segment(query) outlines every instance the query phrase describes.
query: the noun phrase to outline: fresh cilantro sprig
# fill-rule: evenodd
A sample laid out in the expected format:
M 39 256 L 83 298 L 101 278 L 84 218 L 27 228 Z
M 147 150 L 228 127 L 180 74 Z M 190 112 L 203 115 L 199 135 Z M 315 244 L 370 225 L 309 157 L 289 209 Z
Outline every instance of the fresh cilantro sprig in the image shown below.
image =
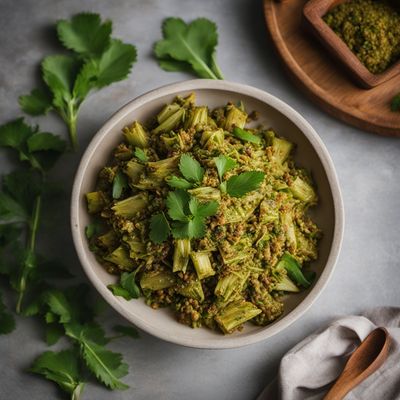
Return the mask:
M 107 287 L 112 291 L 115 296 L 120 296 L 128 300 L 139 298 L 141 293 L 139 286 L 136 283 L 136 275 L 139 271 L 139 268 L 134 271 L 129 273 L 127 272 L 122 273 L 120 277 L 120 282 L 117 284 L 111 284 Z
M 154 51 L 156 57 L 161 68 L 167 71 L 188 71 L 193 73 L 201 78 L 216 79 L 224 79 L 216 60 L 216 48 L 218 44 L 218 38 L 217 27 L 215 23 L 205 18 L 198 18 L 188 24 L 179 18 L 168 18 L 163 22 L 162 29 L 163 39 L 159 41 L 155 44 Z
M 166 180 L 168 185 L 171 187 L 179 189 L 189 189 L 196 186 L 200 185 L 203 179 L 204 175 L 204 169 L 197 160 L 194 159 L 191 155 L 187 154 L 182 154 L 180 158 L 179 169 L 182 174 L 184 178 L 173 176 Z
M 261 142 L 261 138 L 260 137 L 255 135 L 248 131 L 240 128 L 239 127 L 235 127 L 233 130 L 233 135 L 242 140 L 245 141 L 253 143 L 258 144 Z
M 30 369 L 31 372 L 43 375 L 47 379 L 55 382 L 63 390 L 71 395 L 71 400 L 78 400 L 85 384 L 82 380 L 81 368 L 78 351 L 74 348 L 70 349 L 57 352 L 48 351 L 40 355 L 34 362 Z
M 237 164 L 234 160 L 229 157 L 221 155 L 213 159 L 216 166 L 220 182 L 220 190 L 232 197 L 241 197 L 250 192 L 258 189 L 264 180 L 265 174 L 260 171 L 250 171 L 242 173 L 238 175 L 231 176 L 227 181 L 223 180 L 224 174 L 229 171 L 235 168 Z
M 77 132 L 77 120 L 80 107 L 91 90 L 100 89 L 113 83 L 122 80 L 127 77 L 136 58 L 136 47 L 111 37 L 112 29 L 112 23 L 108 20 L 102 22 L 99 14 L 89 13 L 82 13 L 74 16 L 69 20 L 59 20 L 56 25 L 58 37 L 63 46 L 70 50 L 69 54 L 47 56 L 41 63 L 42 76 L 45 86 L 44 88 L 34 89 L 28 95 L 24 95 L 19 98 L 19 102 L 23 111 L 31 115 L 41 115 L 53 110 L 58 113 L 67 125 L 72 146 L 76 149 L 78 145 Z
M 169 192 L 166 201 L 168 215 L 172 221 L 168 221 L 164 213 L 159 213 L 152 216 L 150 223 L 150 239 L 155 243 L 161 243 L 166 240 L 171 232 L 173 237 L 177 239 L 188 238 L 200 238 L 204 236 L 206 227 L 205 222 L 206 218 L 215 215 L 219 206 L 218 202 L 212 201 L 203 203 L 199 202 L 196 198 L 191 196 L 185 191 L 180 188 L 172 192 Z
M 398 95 L 394 96 L 391 102 L 391 111 L 396 112 L 400 111 L 400 92 Z

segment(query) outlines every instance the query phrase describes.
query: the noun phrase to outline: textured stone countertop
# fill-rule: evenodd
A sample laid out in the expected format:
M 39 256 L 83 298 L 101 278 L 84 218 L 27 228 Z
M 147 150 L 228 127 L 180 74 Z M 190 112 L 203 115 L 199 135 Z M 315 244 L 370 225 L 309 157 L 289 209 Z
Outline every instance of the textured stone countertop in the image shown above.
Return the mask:
M 79 122 L 79 134 L 82 151 L 96 131 L 113 112 L 129 100 L 149 90 L 168 83 L 193 77 L 183 73 L 168 73 L 160 69 L 151 54 L 152 45 L 160 36 L 160 23 L 167 16 L 180 16 L 186 20 L 201 16 L 213 19 L 218 25 L 220 37 L 218 59 L 226 79 L 248 84 L 270 92 L 295 108 L 312 124 L 326 145 L 336 166 L 343 194 L 346 213 L 346 223 L 344 243 L 335 273 L 326 289 L 307 313 L 298 321 L 275 337 L 255 345 L 235 350 L 214 351 L 190 349 L 166 343 L 142 332 L 140 341 L 125 340 L 114 343 L 114 349 L 124 352 L 131 371 L 126 380 L 132 388 L 123 392 L 111 392 L 94 383 L 88 386 L 82 399 L 191 400 L 252 400 L 275 374 L 281 356 L 296 343 L 314 330 L 341 315 L 360 312 L 368 307 L 400 304 L 400 247 L 398 243 L 400 236 L 400 169 L 397 165 L 400 159 L 400 141 L 372 135 L 350 127 L 330 117 L 308 101 L 287 78 L 266 35 L 261 1 L 257 0 L 63 0 L 0 0 L 0 99 L 1 123 L 19 116 L 17 96 L 27 92 L 36 84 L 38 63 L 43 56 L 56 51 L 51 28 L 55 20 L 86 10 L 98 12 L 114 22 L 114 34 L 138 47 L 138 60 L 129 79 L 106 88 L 89 97 L 82 107 Z M 64 398 L 52 383 L 24 372 L 35 356 L 46 349 L 41 326 L 32 319 L 17 318 L 17 329 L 13 334 L 0 337 L 0 399 L 36 400 Z M 42 237 L 40 245 L 61 256 L 77 274 L 82 274 L 71 241 L 68 218 L 68 197 L 56 223 L 52 223 L 52 237 Z M 73 175 L 82 152 L 65 156 L 54 172 L 69 194 Z M 64 129 L 59 119 L 53 116 L 37 119 L 43 129 L 59 133 Z M 2 152 L 0 165 L 1 173 L 9 171 L 10 161 Z M 123 320 L 111 310 L 107 315 L 107 326 Z

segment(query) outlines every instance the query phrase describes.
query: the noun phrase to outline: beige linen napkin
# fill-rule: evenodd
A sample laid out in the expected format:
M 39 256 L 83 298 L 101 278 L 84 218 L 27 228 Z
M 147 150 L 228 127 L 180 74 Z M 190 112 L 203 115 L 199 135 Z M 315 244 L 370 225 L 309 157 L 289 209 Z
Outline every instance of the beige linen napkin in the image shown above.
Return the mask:
M 326 328 L 318 331 L 305 339 L 288 352 L 281 360 L 278 376 L 260 395 L 256 400 L 313 400 L 322 399 L 332 384 L 340 374 L 349 356 L 366 336 L 377 327 L 386 327 L 392 337 L 393 341 L 388 358 L 380 368 L 346 396 L 346 400 L 389 400 L 400 399 L 400 308 L 390 307 L 380 307 L 370 311 L 361 316 L 349 316 L 336 321 Z

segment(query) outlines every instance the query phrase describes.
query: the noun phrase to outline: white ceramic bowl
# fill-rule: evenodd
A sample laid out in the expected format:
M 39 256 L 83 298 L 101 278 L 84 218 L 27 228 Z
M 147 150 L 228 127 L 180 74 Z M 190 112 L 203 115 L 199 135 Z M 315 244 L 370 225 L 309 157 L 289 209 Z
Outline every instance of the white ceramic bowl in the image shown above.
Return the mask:
M 339 253 L 343 236 L 344 220 L 343 204 L 336 174 L 332 161 L 324 145 L 318 135 L 305 119 L 289 106 L 275 97 L 263 91 L 249 86 L 225 81 L 203 80 L 192 80 L 168 85 L 144 94 L 125 105 L 110 118 L 94 137 L 83 155 L 74 182 L 71 209 L 71 219 L 73 239 L 80 261 L 88 277 L 99 292 L 110 305 L 129 321 L 145 331 L 164 340 L 185 346 L 214 349 L 234 348 L 258 342 L 280 332 L 303 315 L 323 290 L 333 272 Z M 260 114 L 260 122 L 272 127 L 280 135 L 286 137 L 297 145 L 295 156 L 297 164 L 310 170 L 317 186 L 320 199 L 319 205 L 312 212 L 312 216 L 324 232 L 320 245 L 320 254 L 318 259 L 313 265 L 313 269 L 317 271 L 317 278 L 312 288 L 299 294 L 287 296 L 284 315 L 273 323 L 264 328 L 247 323 L 242 331 L 226 336 L 206 328 L 194 329 L 177 322 L 171 311 L 164 309 L 154 310 L 145 304 L 142 299 L 127 301 L 120 297 L 115 297 L 106 287 L 116 279 L 104 270 L 90 250 L 84 233 L 85 227 L 90 221 L 84 197 L 85 193 L 93 190 L 97 174 L 110 158 L 112 150 L 121 140 L 121 129 L 134 120 L 144 121 L 158 112 L 165 103 L 169 102 L 177 95 L 187 96 L 192 90 L 196 93 L 197 103 L 207 105 L 211 108 L 223 105 L 228 101 L 243 101 L 247 110 L 257 110 Z

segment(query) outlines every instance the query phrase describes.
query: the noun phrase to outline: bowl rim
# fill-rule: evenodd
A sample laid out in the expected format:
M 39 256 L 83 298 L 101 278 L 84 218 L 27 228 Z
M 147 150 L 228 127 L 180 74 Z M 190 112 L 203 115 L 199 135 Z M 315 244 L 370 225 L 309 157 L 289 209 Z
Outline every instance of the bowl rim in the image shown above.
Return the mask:
M 344 231 L 344 206 L 336 172 L 332 161 L 324 144 L 312 126 L 296 111 L 286 103 L 265 91 L 245 84 L 219 80 L 199 79 L 193 79 L 165 85 L 142 94 L 124 105 L 110 117 L 92 138 L 83 155 L 76 172 L 73 184 L 70 209 L 71 217 L 71 226 L 73 241 L 79 260 L 88 278 L 100 294 L 117 312 L 134 325 L 152 335 L 168 342 L 193 348 L 212 349 L 223 349 L 243 347 L 269 338 L 286 328 L 302 316 L 316 300 L 326 286 L 333 273 L 341 248 Z M 103 283 L 95 272 L 86 254 L 84 243 L 85 238 L 80 228 L 79 219 L 79 211 L 82 205 L 81 198 L 81 186 L 91 159 L 97 147 L 117 122 L 136 109 L 144 105 L 148 102 L 167 95 L 196 90 L 215 90 L 236 92 L 240 94 L 255 98 L 274 108 L 295 124 L 306 137 L 316 152 L 324 168 L 332 192 L 334 211 L 334 225 L 333 236 L 329 255 L 321 275 L 316 283 L 301 303 L 281 319 L 265 329 L 247 336 L 227 336 L 222 340 L 218 340 L 198 338 L 184 338 L 166 333 L 149 325 L 146 321 L 131 314 Z

